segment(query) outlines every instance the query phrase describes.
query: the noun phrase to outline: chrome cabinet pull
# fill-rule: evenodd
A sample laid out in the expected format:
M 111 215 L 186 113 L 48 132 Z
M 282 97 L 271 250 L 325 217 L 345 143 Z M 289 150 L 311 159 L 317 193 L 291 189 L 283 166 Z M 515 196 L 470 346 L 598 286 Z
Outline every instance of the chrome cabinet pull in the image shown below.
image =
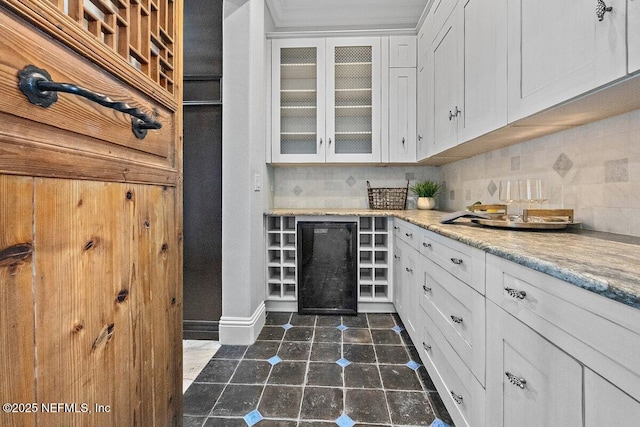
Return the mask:
M 423 285 L 423 287 L 422 287 L 425 292 L 431 292 L 432 289 L 431 288 L 426 286 L 427 285 Z
M 598 21 L 603 21 L 606 12 L 612 12 L 613 8 L 610 6 L 606 6 L 606 3 L 602 0 L 597 0 L 596 9 L 596 14 L 598 18 Z
M 418 137 L 418 141 L 420 141 L 424 138 L 422 136 L 418 134 L 417 137 Z
M 397 226 L 392 227 L 395 229 L 393 230 L 397 230 L 400 228 Z
M 320 147 L 323 143 L 323 141 L 321 137 L 319 141 Z
M 403 136 L 402 140 L 402 144 L 405 145 L 405 139 Z
M 508 379 L 511 383 L 512 384 L 522 389 L 524 389 L 526 385 L 526 380 L 522 378 L 520 378 L 511 373 L 507 371 L 505 374 Z
M 410 273 L 413 273 L 413 270 L 407 267 L 406 266 L 405 270 Z
M 509 295 L 510 296 L 517 299 L 524 299 L 526 295 L 526 293 L 527 292 L 518 290 L 511 288 L 505 287 L 504 289 Z
M 427 343 L 423 342 L 423 347 L 425 351 L 430 352 L 431 350 L 431 346 L 426 344 Z
M 457 265 L 459 265 L 463 263 L 463 260 L 459 258 L 450 258 L 451 262 Z
M 398 260 L 401 258 L 397 255 L 394 255 L 394 259 Z
M 454 401 L 458 404 L 462 404 L 463 400 L 463 396 L 461 395 L 456 394 L 452 389 L 450 392 L 450 393 Z
M 450 317 L 454 323 L 461 324 L 463 321 L 464 320 L 460 317 L 456 317 L 458 316 L 451 315 Z
M 98 104 L 132 116 L 131 121 L 132 131 L 138 139 L 144 139 L 149 129 L 156 130 L 162 128 L 162 124 L 140 110 L 131 106 L 124 102 L 120 101 L 115 101 L 105 95 L 100 94 L 79 86 L 67 83 L 52 82 L 50 73 L 33 65 L 29 65 L 18 72 L 19 80 L 19 88 L 32 104 L 47 108 L 57 102 L 58 98 L 57 92 L 69 93 L 83 97 Z
M 405 233 L 406 237 L 412 238 L 410 237 L 412 237 L 412 233 Z
M 330 137 L 328 140 L 328 144 L 331 145 L 332 141 Z
M 455 118 L 455 113 L 454 115 L 450 109 L 449 112 L 449 120 L 450 122 L 453 118 L 454 116 Z
M 424 243 L 423 241 L 423 247 L 427 248 L 431 248 L 432 244 L 431 246 L 431 243 Z

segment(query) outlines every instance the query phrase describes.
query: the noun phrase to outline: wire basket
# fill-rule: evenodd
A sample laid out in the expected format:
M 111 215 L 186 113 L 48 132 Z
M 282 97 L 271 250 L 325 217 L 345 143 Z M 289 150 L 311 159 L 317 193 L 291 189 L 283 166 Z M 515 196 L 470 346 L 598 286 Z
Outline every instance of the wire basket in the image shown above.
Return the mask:
M 369 181 L 367 181 L 369 204 L 370 209 L 391 210 L 405 210 L 407 196 L 409 185 L 409 181 L 407 181 L 407 186 L 398 188 L 371 188 Z

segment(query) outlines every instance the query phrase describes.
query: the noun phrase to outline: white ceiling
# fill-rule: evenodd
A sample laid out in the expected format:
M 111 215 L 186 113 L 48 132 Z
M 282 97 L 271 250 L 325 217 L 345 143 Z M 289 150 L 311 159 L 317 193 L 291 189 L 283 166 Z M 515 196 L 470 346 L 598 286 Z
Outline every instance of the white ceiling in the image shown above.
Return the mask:
M 308 29 L 313 28 L 338 29 L 375 29 L 416 28 L 417 23 L 426 5 L 430 0 L 265 0 L 276 27 L 281 28 L 291 28 Z

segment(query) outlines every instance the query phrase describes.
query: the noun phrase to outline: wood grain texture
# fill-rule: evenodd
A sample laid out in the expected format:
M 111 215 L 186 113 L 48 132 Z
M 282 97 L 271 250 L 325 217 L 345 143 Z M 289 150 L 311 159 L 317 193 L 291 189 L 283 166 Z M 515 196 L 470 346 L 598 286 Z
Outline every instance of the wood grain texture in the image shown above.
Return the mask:
M 0 9 L 0 38 L 3 42 L 0 46 L 0 111 L 37 122 L 90 137 L 103 140 L 113 144 L 152 154 L 168 160 L 173 165 L 175 150 L 173 145 L 174 137 L 174 121 L 172 112 L 151 101 L 148 96 L 140 94 L 85 59 L 78 56 L 56 42 L 40 34 L 31 26 L 19 21 Z M 164 126 L 159 130 L 150 130 L 144 140 L 139 139 L 131 132 L 131 116 L 105 107 L 78 96 L 60 92 L 56 103 L 47 108 L 31 104 L 18 87 L 17 72 L 30 64 L 45 69 L 55 82 L 71 83 L 108 96 L 117 101 L 123 101 L 154 116 Z
M 28 255 L 0 265 L 0 402 L 14 402 L 19 403 L 36 402 L 35 380 L 33 374 L 35 364 L 34 357 L 34 310 L 32 290 L 32 263 L 33 257 Z M 16 177 L 0 175 L 0 251 L 20 245 L 33 243 L 32 232 L 32 209 L 33 179 L 25 177 Z M 35 426 L 35 414 L 5 413 L 3 410 L 0 414 L 0 425 L 10 427 Z
M 120 182 L 147 183 L 176 186 L 178 179 L 178 172 L 164 160 L 145 153 L 135 152 L 126 148 L 114 146 L 103 141 L 89 138 L 71 132 L 44 126 L 34 126 L 31 121 L 0 112 L 0 173 L 6 173 L 50 177 L 88 179 Z
M 137 70 L 125 59 L 95 38 L 89 36 L 90 34 L 75 21 L 65 14 L 58 8 L 48 2 L 33 0 L 0 0 L 0 3 L 53 37 L 102 68 L 119 77 L 127 84 L 148 95 L 171 111 L 179 111 L 181 99 L 176 92 L 172 95 L 151 79 Z M 181 11 L 181 3 L 174 5 L 173 9 Z M 181 84 L 181 81 L 174 81 L 175 85 Z M 173 35 L 181 38 L 181 33 Z
M 37 178 L 35 186 L 35 226 L 37 238 L 36 275 L 35 281 L 37 358 L 38 362 L 37 397 L 39 401 L 86 402 L 92 409 L 95 404 L 110 405 L 110 413 L 72 414 L 38 414 L 38 425 L 175 425 L 181 414 L 181 384 L 177 375 L 181 370 L 180 300 L 176 299 L 179 273 L 176 268 L 177 240 L 174 227 L 175 189 L 151 186 Z

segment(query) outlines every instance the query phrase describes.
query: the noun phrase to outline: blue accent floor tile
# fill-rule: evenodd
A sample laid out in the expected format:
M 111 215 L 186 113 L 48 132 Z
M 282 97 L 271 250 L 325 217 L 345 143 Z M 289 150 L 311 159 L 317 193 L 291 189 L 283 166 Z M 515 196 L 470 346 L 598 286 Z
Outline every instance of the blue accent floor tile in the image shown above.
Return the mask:
M 348 329 L 348 327 L 344 325 L 340 324 L 342 325 L 340 325 L 336 328 L 340 330 L 340 331 L 344 331 L 344 330 Z
M 336 361 L 337 364 L 344 368 L 345 367 L 351 364 L 352 363 L 348 360 L 344 358 L 340 358 L 340 359 Z
M 438 418 L 436 418 L 429 427 L 450 427 L 450 426 Z
M 252 426 L 256 424 L 262 420 L 263 418 L 262 414 L 257 410 L 255 410 L 251 412 L 244 416 L 244 419 L 248 426 Z
M 403 330 L 405 329 L 397 325 L 392 328 L 391 329 L 397 333 L 399 333 Z
M 407 366 L 413 370 L 415 371 L 416 370 L 422 365 L 412 360 L 411 360 L 405 365 Z
M 282 325 L 282 328 L 286 330 L 290 329 L 294 326 L 289 323 L 285 323 L 287 324 Z
M 272 365 L 276 365 L 281 362 L 282 362 L 282 360 L 278 355 L 272 357 L 267 361 Z
M 343 427 L 352 427 L 356 424 L 355 423 L 348 415 L 344 414 L 335 420 L 335 421 L 338 426 Z

